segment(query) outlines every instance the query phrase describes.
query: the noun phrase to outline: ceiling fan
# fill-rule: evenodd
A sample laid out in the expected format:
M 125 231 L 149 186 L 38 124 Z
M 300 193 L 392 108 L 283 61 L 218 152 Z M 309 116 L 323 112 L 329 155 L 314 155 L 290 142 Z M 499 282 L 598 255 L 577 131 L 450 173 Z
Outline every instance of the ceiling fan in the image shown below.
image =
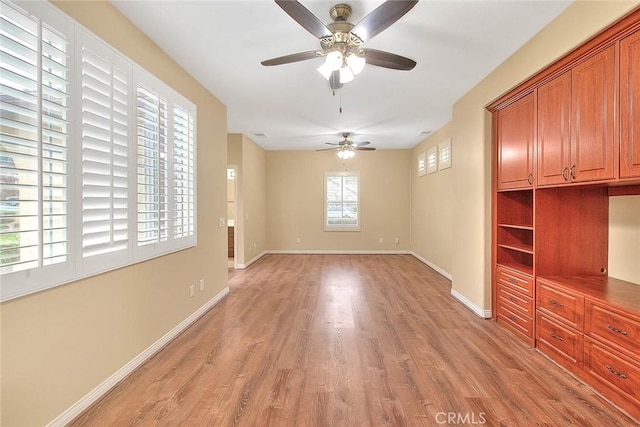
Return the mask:
M 352 8 L 346 4 L 338 4 L 331 8 L 330 15 L 334 21 L 326 25 L 297 0 L 274 0 L 282 9 L 304 28 L 320 40 L 321 49 L 297 53 L 270 59 L 261 62 L 265 67 L 302 61 L 324 56 L 325 62 L 317 69 L 329 82 L 332 89 L 338 89 L 351 80 L 364 68 L 365 63 L 376 66 L 398 70 L 411 70 L 416 66 L 416 62 L 408 58 L 385 51 L 361 47 L 365 43 L 397 21 L 416 5 L 418 0 L 388 0 L 371 12 L 355 25 L 349 22 Z
M 354 142 L 348 139 L 351 134 L 348 132 L 343 132 L 342 135 L 344 139 L 337 143 L 326 142 L 325 144 L 334 146 L 335 147 L 320 149 L 315 151 L 323 151 L 336 150 L 338 156 L 342 159 L 346 159 L 353 158 L 355 154 L 355 151 L 373 151 L 377 149 L 373 147 L 363 147 L 371 142 L 367 141 Z

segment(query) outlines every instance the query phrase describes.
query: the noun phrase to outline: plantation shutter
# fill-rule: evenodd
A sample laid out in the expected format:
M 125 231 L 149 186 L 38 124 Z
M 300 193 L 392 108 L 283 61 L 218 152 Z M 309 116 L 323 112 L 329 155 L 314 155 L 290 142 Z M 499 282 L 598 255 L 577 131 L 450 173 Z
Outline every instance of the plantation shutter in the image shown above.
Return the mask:
M 138 210 L 138 229 L 137 238 L 138 246 L 160 243 L 166 241 L 169 235 L 169 220 L 168 167 L 168 142 L 167 138 L 168 126 L 168 119 L 167 102 L 151 91 L 139 85 L 137 91 L 137 118 Z
M 69 99 L 70 79 L 68 45 L 64 24 L 61 31 L 9 4 L 2 3 L 0 14 L 1 59 L 0 96 L 2 104 L 1 176 L 0 243 L 0 272 L 5 273 L 25 270 L 66 262 L 69 254 L 68 230 L 69 162 Z
M 83 33 L 81 106 L 82 116 L 82 253 L 84 258 L 109 253 L 127 250 L 129 234 L 128 225 L 128 164 L 128 115 L 130 71 L 126 63 L 113 57 L 109 50 L 87 35 Z
M 194 160 L 195 153 L 194 140 L 194 120 L 192 115 L 181 107 L 174 107 L 174 127 L 173 162 L 174 184 L 174 238 L 193 236 L 195 232 L 195 191 Z

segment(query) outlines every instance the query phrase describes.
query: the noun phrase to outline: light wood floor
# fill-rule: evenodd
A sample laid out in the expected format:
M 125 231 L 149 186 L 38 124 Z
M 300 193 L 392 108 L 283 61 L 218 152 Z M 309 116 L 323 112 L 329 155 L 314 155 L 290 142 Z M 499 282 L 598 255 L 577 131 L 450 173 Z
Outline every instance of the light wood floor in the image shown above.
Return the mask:
M 192 426 L 270 426 L 408 426 L 467 425 L 628 426 L 637 424 L 600 398 L 591 390 L 492 321 L 480 319 L 450 296 L 450 283 L 410 255 L 267 255 L 247 269 L 230 273 L 230 295 L 82 415 L 72 425 L 111 426 L 143 425 Z

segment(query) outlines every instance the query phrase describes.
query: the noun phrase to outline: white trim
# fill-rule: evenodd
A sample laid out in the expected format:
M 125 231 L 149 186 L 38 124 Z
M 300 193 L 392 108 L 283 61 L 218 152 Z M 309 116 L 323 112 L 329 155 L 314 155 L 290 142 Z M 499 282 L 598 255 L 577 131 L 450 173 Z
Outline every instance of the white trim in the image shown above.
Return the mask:
M 441 275 L 451 281 L 453 280 L 452 274 L 441 268 L 432 262 L 413 251 L 410 252 L 410 254 L 428 266 L 433 269 Z
M 451 295 L 461 303 L 477 315 L 482 318 L 487 319 L 492 317 L 492 313 L 490 309 L 489 310 L 483 309 L 476 305 L 463 295 L 454 289 L 451 289 Z
M 405 250 L 332 250 L 330 249 L 326 250 L 320 249 L 322 250 L 270 250 L 265 252 L 268 254 L 332 254 L 341 255 L 345 254 L 358 255 L 379 255 L 406 255 L 411 253 Z
M 237 269 L 244 269 L 248 267 L 255 262 L 268 253 L 270 253 L 266 251 L 263 251 L 263 252 L 257 255 L 245 263 L 240 263 L 234 264 L 234 268 Z
M 63 426 L 69 423 L 126 377 L 144 363 L 213 307 L 227 295 L 229 294 L 229 288 L 225 287 L 222 291 L 215 296 L 158 340 L 122 367 L 81 399 L 66 410 L 47 425 L 48 427 Z

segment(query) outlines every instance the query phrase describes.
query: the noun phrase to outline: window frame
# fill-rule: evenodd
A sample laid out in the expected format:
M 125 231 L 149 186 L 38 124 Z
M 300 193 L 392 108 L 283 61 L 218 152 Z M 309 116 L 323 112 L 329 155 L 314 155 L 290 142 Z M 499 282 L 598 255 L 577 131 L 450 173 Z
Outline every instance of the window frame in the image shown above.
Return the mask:
M 0 0 L 3 6 L 15 9 L 40 25 L 58 29 L 65 35 L 68 49 L 67 59 L 69 78 L 67 85 L 68 93 L 68 133 L 67 208 L 66 236 L 68 245 L 66 261 L 50 265 L 43 265 L 43 254 L 38 254 L 38 265 L 32 268 L 0 274 L 0 302 L 6 301 L 131 265 L 164 255 L 197 246 L 197 106 L 182 95 L 144 69 L 56 7 L 44 0 L 24 3 L 7 0 Z M 83 112 L 83 48 L 99 51 L 101 58 L 118 67 L 127 66 L 128 77 L 126 137 L 128 160 L 126 167 L 127 195 L 127 245 L 104 253 L 84 254 L 85 233 L 83 217 L 83 189 L 85 168 L 83 162 L 84 117 Z M 168 180 L 168 241 L 142 247 L 138 243 L 138 189 L 137 86 L 153 87 L 157 94 L 168 102 L 169 121 L 166 136 L 169 153 L 165 172 Z M 42 125 L 38 123 L 39 147 L 44 143 Z M 113 145 L 114 114 L 111 114 L 110 136 Z M 1 154 L 11 156 L 20 152 L 3 148 Z M 115 186 L 111 177 L 111 194 L 123 186 Z M 41 177 L 37 188 L 40 195 L 44 190 Z M 45 230 L 40 222 L 37 233 L 42 234 Z M 103 149 L 109 150 L 108 136 Z M 36 114 L 43 115 L 43 110 L 39 109 Z M 38 81 L 38 94 L 42 83 Z M 39 36 L 36 41 L 41 44 Z
M 325 172 L 323 184 L 324 189 L 323 196 L 324 200 L 323 229 L 327 232 L 359 232 L 361 229 L 361 180 L 359 172 L 341 171 L 343 172 Z M 353 177 L 357 178 L 357 189 L 356 212 L 356 225 L 342 224 L 329 224 L 329 208 L 328 179 L 332 177 Z M 341 185 L 343 191 L 344 189 L 344 181 L 341 179 Z M 340 203 L 345 204 L 344 197 L 342 197 Z

